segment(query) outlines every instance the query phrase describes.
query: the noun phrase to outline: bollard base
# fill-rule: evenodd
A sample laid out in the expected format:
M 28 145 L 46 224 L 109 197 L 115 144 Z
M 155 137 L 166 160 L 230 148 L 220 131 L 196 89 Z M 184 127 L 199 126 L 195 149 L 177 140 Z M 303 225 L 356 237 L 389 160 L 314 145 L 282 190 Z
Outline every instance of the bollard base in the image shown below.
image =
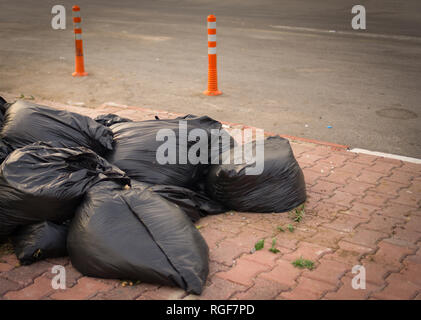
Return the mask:
M 86 76 L 89 74 L 86 72 L 81 72 L 83 73 L 78 72 L 74 72 L 73 74 L 72 72 L 72 76 L 77 77 Z
M 207 90 L 202 93 L 209 96 L 215 96 L 220 95 L 223 93 L 220 91 L 211 91 Z

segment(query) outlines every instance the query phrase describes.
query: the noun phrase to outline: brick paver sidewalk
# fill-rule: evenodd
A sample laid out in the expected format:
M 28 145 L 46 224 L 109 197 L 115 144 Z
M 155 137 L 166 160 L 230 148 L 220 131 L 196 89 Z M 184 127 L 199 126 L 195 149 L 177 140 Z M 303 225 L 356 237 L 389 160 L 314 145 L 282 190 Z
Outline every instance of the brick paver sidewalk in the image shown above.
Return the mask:
M 19 266 L 16 257 L 11 253 L 0 256 L 0 298 L 5 299 L 421 299 L 421 165 L 332 149 L 322 145 L 291 141 L 294 152 L 305 174 L 308 193 L 304 217 L 301 222 L 294 222 L 288 213 L 276 214 L 264 214 L 229 212 L 221 215 L 203 218 L 198 225 L 210 248 L 210 273 L 207 286 L 201 296 L 188 295 L 180 289 L 144 284 L 124 286 L 121 281 L 84 277 L 72 267 L 68 258 L 51 259 L 28 266 Z M 156 115 L 163 118 L 176 116 L 176 114 L 124 106 L 104 106 L 99 109 L 59 106 L 55 106 L 91 116 L 110 112 L 137 120 L 151 119 Z M 67 273 L 67 290 L 53 290 L 51 286 L 51 267 L 56 264 L 65 265 Z M 366 290 L 354 290 L 351 285 L 353 276 L 352 269 L 356 265 L 363 265 L 366 269 Z M 290 263 L 300 257 L 314 261 L 314 270 L 298 269 Z M 266 239 L 264 248 L 253 253 L 254 244 L 262 238 Z M 269 251 L 273 237 L 280 252 L 275 254 Z M 291 233 L 288 228 L 289 223 L 295 228 Z

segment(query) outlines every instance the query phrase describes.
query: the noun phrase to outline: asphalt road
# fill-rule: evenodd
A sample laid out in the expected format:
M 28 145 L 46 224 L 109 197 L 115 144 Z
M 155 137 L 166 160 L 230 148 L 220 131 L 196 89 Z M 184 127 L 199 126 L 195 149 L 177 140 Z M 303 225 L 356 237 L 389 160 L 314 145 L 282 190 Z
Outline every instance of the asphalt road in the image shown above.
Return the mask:
M 72 30 L 71 7 L 75 1 L 0 1 L 0 95 L 41 98 L 66 103 L 82 102 L 89 108 L 107 102 L 134 105 L 183 113 L 207 114 L 218 119 L 255 125 L 272 132 L 328 141 L 355 147 L 421 158 L 421 2 L 417 0 L 338 1 L 290 0 L 251 0 L 112 1 L 108 0 L 80 1 L 87 77 L 74 79 L 71 75 L 74 67 L 74 39 Z M 207 79 L 207 51 L 206 16 L 212 12 L 217 18 L 219 86 L 224 95 L 216 97 L 203 96 Z M 351 27 L 351 9 L 354 4 L 365 5 L 367 12 L 367 31 L 354 31 Z M 54 4 L 63 4 L 67 9 L 67 30 L 51 29 L 51 9 Z

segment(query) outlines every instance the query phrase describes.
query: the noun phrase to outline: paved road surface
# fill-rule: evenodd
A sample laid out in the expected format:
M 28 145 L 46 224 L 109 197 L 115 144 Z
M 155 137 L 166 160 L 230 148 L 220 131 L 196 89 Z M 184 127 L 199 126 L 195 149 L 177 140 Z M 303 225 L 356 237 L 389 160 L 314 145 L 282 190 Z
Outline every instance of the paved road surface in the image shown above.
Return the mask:
M 269 131 L 345 144 L 351 146 L 421 158 L 421 2 L 417 0 L 323 1 L 322 7 L 315 0 L 249 0 L 113 1 L 107 0 L 81 1 L 86 65 L 90 77 L 75 79 L 70 76 L 74 66 L 74 47 L 71 17 L 71 7 L 75 1 L 8 1 L 0 0 L 0 94 L 33 96 L 61 102 L 83 102 L 89 107 L 108 102 L 135 105 L 184 113 L 208 114 L 219 119 L 262 127 Z M 224 94 L 218 97 L 206 97 L 200 93 L 206 88 L 207 67 L 206 16 L 212 12 L 217 16 L 219 73 L 220 87 Z M 367 31 L 351 30 L 351 6 L 362 3 L 367 8 Z M 51 9 L 54 4 L 63 4 L 67 9 L 67 29 L 58 31 L 51 29 Z

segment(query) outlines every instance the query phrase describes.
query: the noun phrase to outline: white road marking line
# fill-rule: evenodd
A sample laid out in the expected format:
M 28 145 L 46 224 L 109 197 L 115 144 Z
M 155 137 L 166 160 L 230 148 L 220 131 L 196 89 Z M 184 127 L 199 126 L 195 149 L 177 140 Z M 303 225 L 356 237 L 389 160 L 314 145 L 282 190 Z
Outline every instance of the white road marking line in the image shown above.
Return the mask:
M 394 35 L 380 34 L 372 33 L 364 31 L 346 31 L 318 29 L 316 28 L 297 27 L 278 25 L 270 25 L 270 27 L 277 29 L 287 30 L 294 31 L 301 31 L 317 33 L 325 33 L 334 34 L 347 35 L 364 37 L 369 38 L 378 38 L 398 40 L 408 40 L 420 42 L 421 38 L 420 37 L 400 35 Z
M 392 154 L 385 153 L 373 151 L 358 148 L 354 148 L 348 151 L 351 151 L 349 152 L 359 153 L 377 156 L 386 158 L 395 159 L 403 161 L 417 164 L 421 164 L 421 159 Z

